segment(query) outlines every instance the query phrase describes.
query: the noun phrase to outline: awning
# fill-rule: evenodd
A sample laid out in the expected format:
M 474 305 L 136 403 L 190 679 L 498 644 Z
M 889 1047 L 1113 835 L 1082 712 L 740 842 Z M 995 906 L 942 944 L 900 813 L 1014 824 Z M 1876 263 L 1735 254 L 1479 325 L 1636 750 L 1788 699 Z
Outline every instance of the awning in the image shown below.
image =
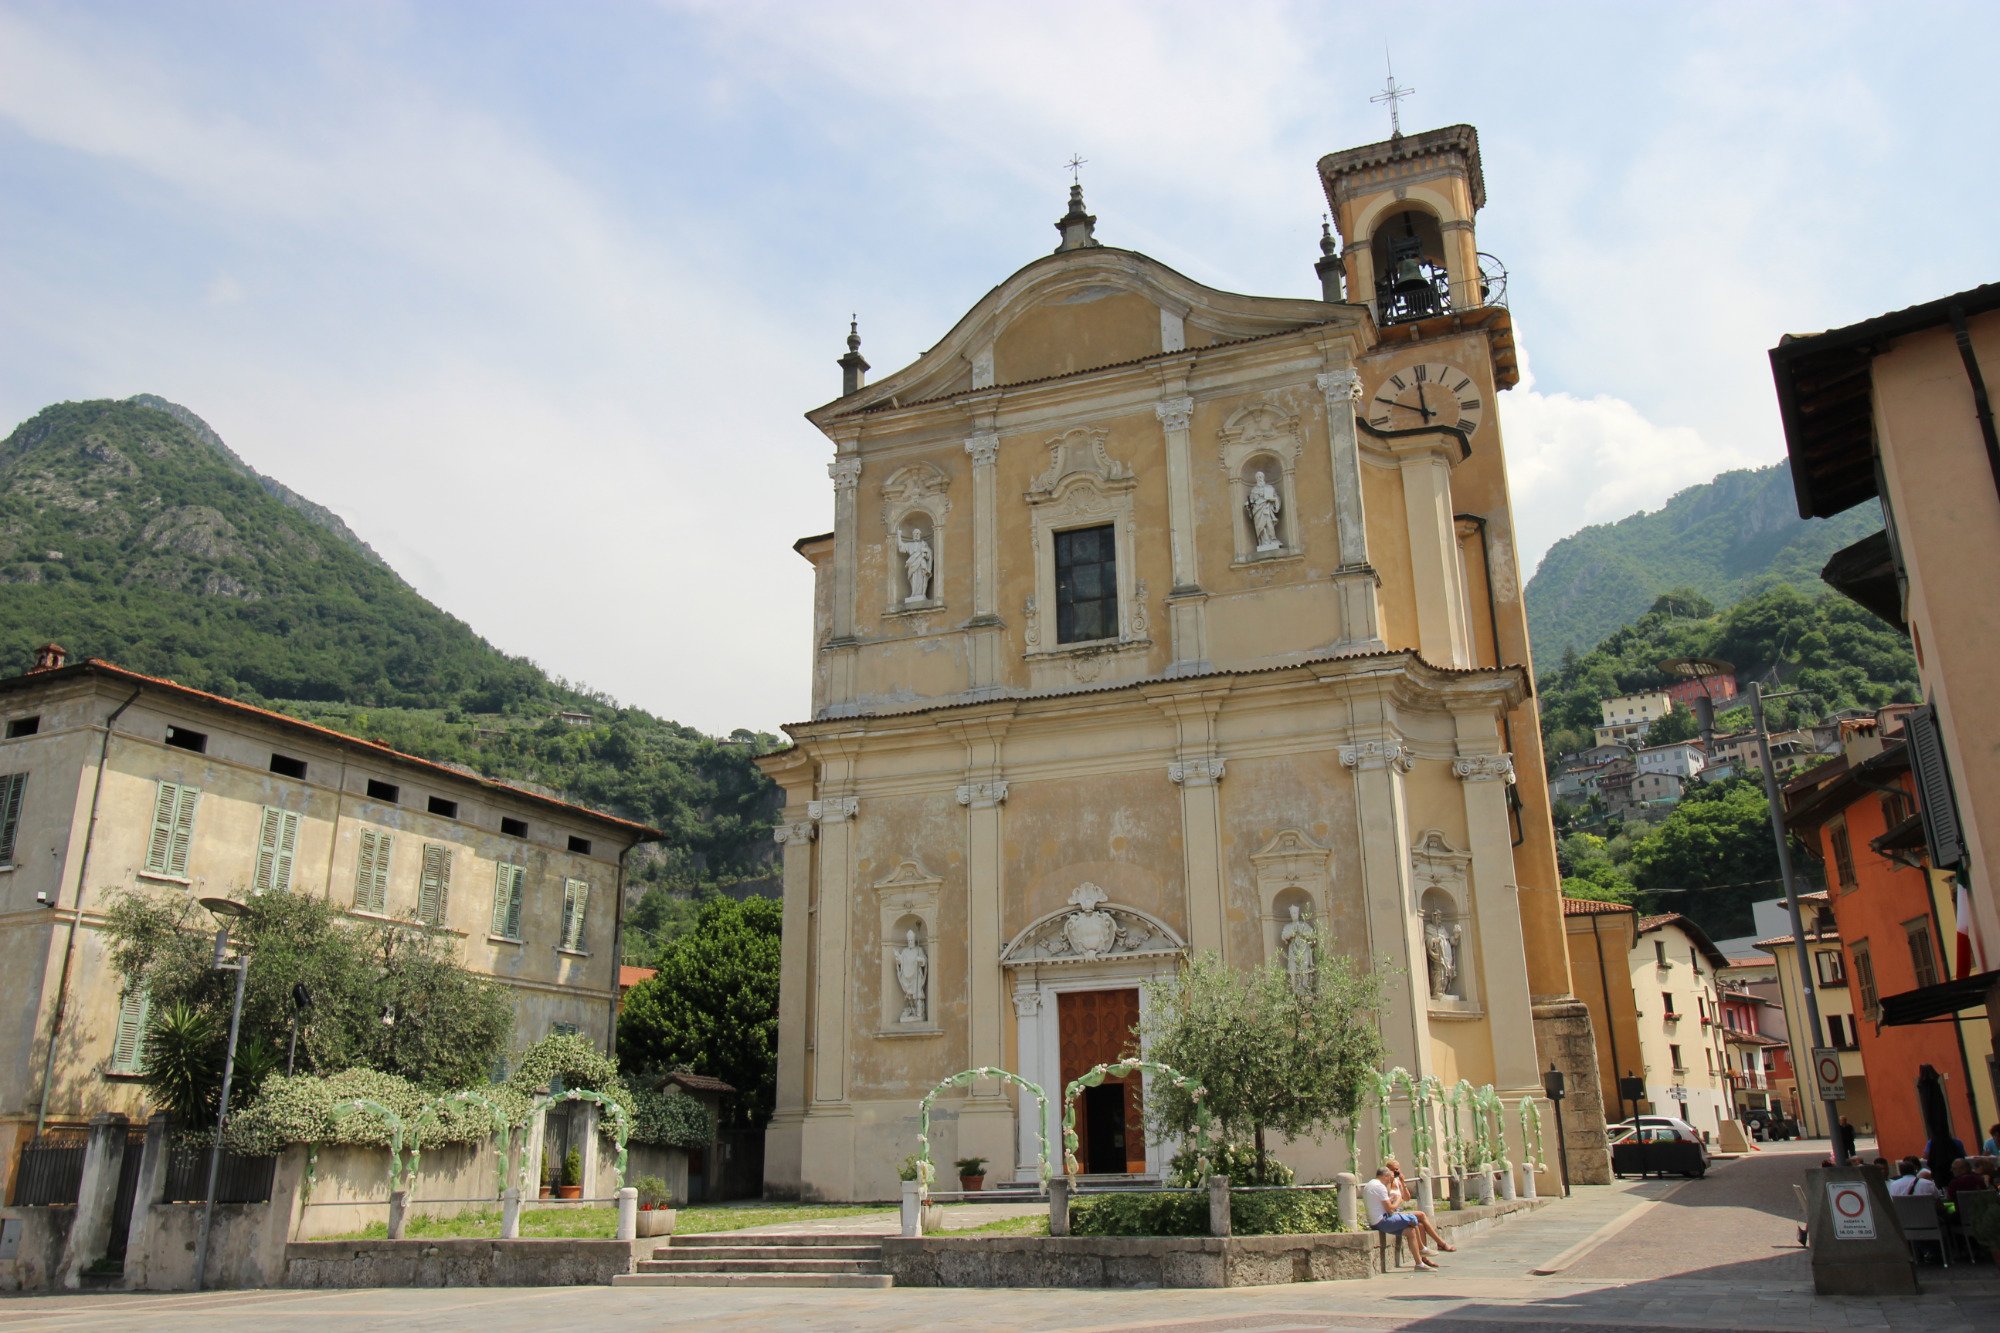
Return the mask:
M 1977 974 L 1895 995 L 1881 998 L 1878 1028 L 1914 1024 L 1984 1006 L 1989 990 L 2000 983 L 2000 969 Z
M 1822 580 L 1854 601 L 1899 632 L 1908 633 L 1903 619 L 1901 586 L 1885 528 L 1836 552 L 1821 570 Z

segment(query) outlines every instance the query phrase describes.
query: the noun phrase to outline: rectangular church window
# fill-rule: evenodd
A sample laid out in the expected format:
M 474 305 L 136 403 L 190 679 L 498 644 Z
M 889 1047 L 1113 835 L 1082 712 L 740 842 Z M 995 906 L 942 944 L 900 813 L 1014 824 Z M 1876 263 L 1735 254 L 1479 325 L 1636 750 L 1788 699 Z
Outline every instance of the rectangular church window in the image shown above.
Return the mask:
M 1114 525 L 1108 525 L 1058 532 L 1054 537 L 1057 643 L 1064 644 L 1114 638 L 1118 632 Z

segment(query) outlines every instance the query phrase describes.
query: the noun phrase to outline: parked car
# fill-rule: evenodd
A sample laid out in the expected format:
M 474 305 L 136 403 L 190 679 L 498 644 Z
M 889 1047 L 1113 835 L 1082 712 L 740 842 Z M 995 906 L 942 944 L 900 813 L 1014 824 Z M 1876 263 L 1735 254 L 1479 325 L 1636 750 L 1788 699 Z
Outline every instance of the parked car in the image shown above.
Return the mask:
M 1628 1122 L 1609 1127 L 1613 1172 L 1620 1177 L 1630 1174 L 1679 1174 L 1692 1178 L 1703 1177 L 1710 1163 L 1710 1155 L 1698 1132 L 1685 1122 L 1665 1117 L 1641 1117 L 1638 1125 Z
M 1742 1108 L 1739 1112 L 1739 1118 L 1753 1138 L 1763 1141 L 1775 1141 L 1793 1139 L 1799 1137 L 1799 1125 L 1781 1111 L 1769 1108 Z
M 1690 1122 L 1674 1117 L 1647 1114 L 1607 1125 L 1607 1133 L 1614 1139 L 1622 1133 L 1631 1130 L 1636 1125 L 1673 1128 L 1700 1141 L 1704 1137 Z

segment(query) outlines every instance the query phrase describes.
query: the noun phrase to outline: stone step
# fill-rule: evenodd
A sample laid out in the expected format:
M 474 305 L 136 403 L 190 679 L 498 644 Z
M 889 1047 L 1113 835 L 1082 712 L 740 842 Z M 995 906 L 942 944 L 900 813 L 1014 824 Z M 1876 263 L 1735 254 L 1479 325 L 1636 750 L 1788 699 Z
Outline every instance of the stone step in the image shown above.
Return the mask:
M 841 1274 L 878 1274 L 885 1271 L 879 1260 L 769 1259 L 720 1259 L 690 1256 L 681 1256 L 638 1261 L 636 1271 L 653 1273 L 670 1272 L 754 1273 Z
M 893 1286 L 893 1278 L 887 1274 L 822 1274 L 778 1272 L 732 1273 L 699 1271 L 675 1271 L 671 1272 L 643 1272 L 614 1275 L 613 1286 L 672 1286 L 695 1287 L 886 1289 Z
M 652 1260 L 703 1263 L 720 1260 L 797 1261 L 843 1260 L 850 1261 L 879 1261 L 883 1255 L 880 1245 L 820 1246 L 816 1247 L 749 1245 L 685 1247 L 675 1244 L 654 1249 Z
M 879 1249 L 883 1237 L 879 1234 L 857 1233 L 786 1233 L 720 1232 L 712 1233 L 674 1236 L 670 1243 L 673 1248 L 712 1246 L 737 1246 L 748 1244 L 763 1246 L 808 1247 L 865 1245 Z

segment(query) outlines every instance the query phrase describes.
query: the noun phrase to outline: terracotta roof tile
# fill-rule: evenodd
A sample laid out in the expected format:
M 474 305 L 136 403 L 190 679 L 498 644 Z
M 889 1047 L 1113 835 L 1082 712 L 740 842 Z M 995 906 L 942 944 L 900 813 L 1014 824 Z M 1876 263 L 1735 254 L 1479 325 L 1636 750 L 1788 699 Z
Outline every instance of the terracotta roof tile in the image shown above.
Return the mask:
M 692 1092 L 736 1093 L 738 1089 L 733 1085 L 721 1079 L 706 1075 L 688 1072 L 674 1072 L 666 1075 L 663 1080 L 663 1084 L 672 1084 Z
M 658 969 L 628 965 L 621 965 L 619 971 L 619 988 L 624 990 L 650 979 L 657 974 Z
M 1585 916 L 1624 912 L 1628 914 L 1637 910 L 1630 905 L 1604 901 L 1574 898 L 1566 896 L 1561 899 L 1564 916 Z

